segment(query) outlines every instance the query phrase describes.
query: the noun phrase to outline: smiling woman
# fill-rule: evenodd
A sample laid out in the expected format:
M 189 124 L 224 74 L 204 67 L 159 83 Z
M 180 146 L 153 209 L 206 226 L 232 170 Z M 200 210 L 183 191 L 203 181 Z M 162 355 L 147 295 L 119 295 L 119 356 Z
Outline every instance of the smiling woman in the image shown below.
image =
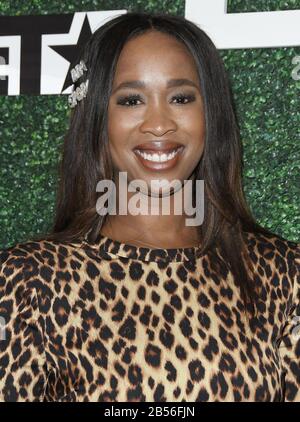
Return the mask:
M 129 13 L 114 17 L 97 29 L 77 58 L 85 69 L 74 82 L 74 88 L 85 86 L 84 95 L 72 102 L 70 126 L 65 138 L 54 226 L 50 232 L 0 252 L 0 317 L 5 323 L 5 339 L 0 342 L 0 401 L 300 401 L 300 337 L 294 329 L 300 310 L 300 245 L 284 239 L 262 227 L 255 221 L 245 201 L 242 184 L 242 148 L 228 78 L 218 51 L 208 36 L 195 24 L 181 17 L 155 14 Z M 115 215 L 97 213 L 97 185 L 99 181 L 112 181 L 118 186 L 120 172 L 127 174 L 128 182 L 142 181 L 139 200 L 159 198 L 150 214 L 121 212 Z M 185 225 L 187 210 L 177 214 L 176 200 L 186 197 L 205 210 L 203 223 L 197 226 Z M 196 202 L 196 185 L 204 180 L 203 205 Z M 170 212 L 166 215 L 160 214 L 162 202 L 166 195 L 170 195 Z M 175 180 L 180 181 L 172 192 L 166 189 Z M 128 188 L 128 204 L 135 193 Z

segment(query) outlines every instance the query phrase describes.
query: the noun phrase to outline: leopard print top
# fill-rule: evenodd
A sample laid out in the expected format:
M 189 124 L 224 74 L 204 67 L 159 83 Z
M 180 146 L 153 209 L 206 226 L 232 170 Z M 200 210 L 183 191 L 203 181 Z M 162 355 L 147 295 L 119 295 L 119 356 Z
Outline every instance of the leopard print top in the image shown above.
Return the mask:
M 201 254 L 196 247 L 176 249 L 153 249 L 124 244 L 102 235 L 99 243 L 90 244 L 85 241 L 66 243 L 42 240 L 19 243 L 0 252 L 0 401 L 145 401 L 149 402 L 178 401 L 300 401 L 300 330 L 296 322 L 300 317 L 300 244 L 283 239 L 276 235 L 271 237 L 247 233 L 247 244 L 256 272 L 254 281 L 260 285 L 259 315 L 246 321 L 240 291 L 226 265 L 218 267 L 211 254 Z

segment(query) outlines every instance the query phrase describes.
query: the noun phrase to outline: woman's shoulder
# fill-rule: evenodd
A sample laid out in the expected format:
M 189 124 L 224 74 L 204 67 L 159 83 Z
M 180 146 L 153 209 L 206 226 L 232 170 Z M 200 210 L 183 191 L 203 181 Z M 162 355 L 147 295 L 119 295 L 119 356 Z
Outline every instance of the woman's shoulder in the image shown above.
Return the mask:
M 64 242 L 55 240 L 43 239 L 37 240 L 29 240 L 16 243 L 14 245 L 0 249 L 0 287 L 8 280 L 14 283 L 22 281 L 31 280 L 39 275 L 54 272 L 58 262 L 62 265 L 63 261 L 76 252 L 80 246 L 81 242 Z
M 255 266 L 260 277 L 275 280 L 275 281 L 281 279 L 284 285 L 290 283 L 292 288 L 293 286 L 300 285 L 300 243 L 296 241 L 288 239 L 278 234 L 270 232 L 268 233 L 259 233 L 247 232 L 247 245 L 251 261 Z
M 82 243 L 80 241 L 68 242 L 47 239 L 46 237 L 42 239 L 22 241 L 24 242 L 18 242 L 11 246 L 0 249 L 0 266 L 4 264 L 13 264 L 18 266 L 23 265 L 30 264 L 34 259 L 43 262 L 47 259 L 60 255 L 69 256 L 74 250 L 77 247 Z
M 245 232 L 247 240 L 247 245 L 249 250 L 255 252 L 257 256 L 268 257 L 275 257 L 275 256 L 290 260 L 294 259 L 299 257 L 300 246 L 300 242 L 294 240 L 290 240 L 276 233 L 270 232 L 263 233 L 253 232 Z

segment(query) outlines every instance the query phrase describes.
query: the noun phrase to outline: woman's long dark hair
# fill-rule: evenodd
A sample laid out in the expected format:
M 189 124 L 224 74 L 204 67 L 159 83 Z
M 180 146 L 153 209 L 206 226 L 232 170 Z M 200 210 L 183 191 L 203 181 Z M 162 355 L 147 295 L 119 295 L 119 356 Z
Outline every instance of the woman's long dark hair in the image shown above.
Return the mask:
M 88 95 L 71 111 L 70 124 L 64 140 L 57 197 L 55 220 L 53 227 L 43 238 L 67 242 L 82 239 L 88 234 L 89 241 L 97 242 L 101 228 L 105 221 L 106 216 L 99 215 L 96 210 L 97 195 L 96 188 L 97 182 L 104 179 L 113 180 L 113 166 L 108 146 L 107 123 L 108 106 L 115 69 L 121 51 L 128 40 L 151 30 L 157 30 L 171 35 L 184 44 L 193 56 L 198 72 L 205 112 L 206 132 L 204 153 L 195 170 L 195 180 L 204 180 L 205 198 L 205 216 L 203 224 L 198 227 L 203 251 L 214 251 L 216 246 L 221 253 L 221 258 L 232 272 L 235 282 L 239 286 L 246 310 L 254 311 L 257 294 L 254 283 L 254 271 L 246 245 L 246 232 L 261 233 L 265 235 L 273 235 L 270 231 L 260 226 L 253 217 L 246 203 L 242 186 L 242 148 L 230 85 L 223 62 L 213 42 L 198 26 L 185 18 L 171 15 L 129 12 L 113 18 L 106 22 L 94 32 L 77 59 L 76 63 L 83 59 L 87 66 L 87 71 L 75 84 L 76 88 L 85 78 L 89 79 Z

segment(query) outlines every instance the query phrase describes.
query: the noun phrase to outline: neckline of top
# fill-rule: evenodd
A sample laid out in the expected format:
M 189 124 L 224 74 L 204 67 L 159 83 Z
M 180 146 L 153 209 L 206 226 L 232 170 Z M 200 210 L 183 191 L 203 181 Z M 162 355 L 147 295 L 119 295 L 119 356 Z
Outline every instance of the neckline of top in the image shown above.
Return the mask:
M 100 233 L 97 242 L 90 242 L 85 238 L 84 242 L 94 249 L 96 249 L 100 254 L 117 256 L 136 260 L 157 262 L 160 261 L 169 261 L 180 262 L 188 260 L 194 260 L 202 255 L 200 246 L 196 246 L 176 248 L 153 248 L 133 245 L 129 243 L 125 243 L 118 241 Z

